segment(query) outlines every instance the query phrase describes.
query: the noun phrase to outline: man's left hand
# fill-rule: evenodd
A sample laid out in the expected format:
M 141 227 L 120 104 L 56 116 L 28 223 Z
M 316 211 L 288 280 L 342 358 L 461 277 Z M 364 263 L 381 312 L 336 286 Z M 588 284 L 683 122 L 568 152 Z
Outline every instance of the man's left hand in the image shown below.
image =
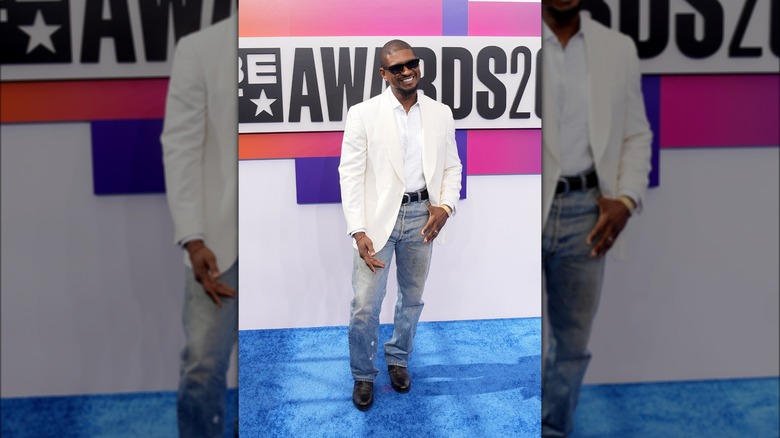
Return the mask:
M 607 198 L 602 196 L 597 199 L 599 210 L 599 217 L 597 223 L 589 234 L 585 242 L 589 246 L 596 242 L 590 253 L 590 257 L 599 257 L 604 255 L 613 245 L 615 241 L 624 228 L 631 214 L 625 204 L 619 200 Z
M 430 205 L 427 208 L 430 215 L 428 220 L 422 231 L 424 237 L 423 242 L 428 243 L 432 242 L 438 235 L 445 224 L 449 216 L 444 208 Z

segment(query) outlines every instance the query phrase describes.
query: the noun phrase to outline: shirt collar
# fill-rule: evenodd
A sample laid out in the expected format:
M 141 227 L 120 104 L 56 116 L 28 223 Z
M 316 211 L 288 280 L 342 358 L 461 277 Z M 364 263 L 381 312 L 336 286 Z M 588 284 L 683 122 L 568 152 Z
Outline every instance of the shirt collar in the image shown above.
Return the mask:
M 543 41 L 546 41 L 551 40 L 555 38 L 555 35 L 544 20 L 542 20 L 542 33 Z
M 558 44 L 559 44 L 558 40 L 553 31 L 552 31 L 544 20 L 542 20 L 542 35 L 543 41 L 553 41 Z M 572 37 L 572 39 L 579 38 L 584 38 L 582 20 L 584 19 L 580 15 L 580 24 L 579 28 L 576 33 Z
M 392 91 L 390 87 L 388 87 L 387 90 L 391 97 L 391 101 L 392 107 L 394 110 L 400 108 L 404 109 L 403 108 L 402 104 L 400 102 L 397 98 Z M 411 107 L 413 108 L 419 105 L 420 101 L 420 92 L 418 89 L 417 94 L 417 100 L 413 106 Z

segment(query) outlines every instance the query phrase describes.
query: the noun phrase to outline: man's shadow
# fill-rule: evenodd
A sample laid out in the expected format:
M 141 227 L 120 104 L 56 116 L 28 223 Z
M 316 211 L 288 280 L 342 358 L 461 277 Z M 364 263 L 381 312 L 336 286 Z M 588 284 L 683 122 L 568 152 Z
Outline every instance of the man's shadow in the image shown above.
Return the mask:
M 413 368 L 413 380 L 414 390 L 417 394 L 425 396 L 448 395 L 471 395 L 513 390 L 520 390 L 523 397 L 541 396 L 541 355 L 520 357 L 515 364 L 499 363 L 482 363 L 450 365 L 437 365 L 417 366 Z

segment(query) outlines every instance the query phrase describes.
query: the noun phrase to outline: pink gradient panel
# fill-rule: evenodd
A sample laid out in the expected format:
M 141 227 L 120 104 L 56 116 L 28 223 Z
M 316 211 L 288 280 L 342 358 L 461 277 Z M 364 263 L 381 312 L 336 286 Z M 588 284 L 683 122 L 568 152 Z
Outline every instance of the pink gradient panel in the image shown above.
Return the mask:
M 442 0 L 419 0 L 412 3 L 391 5 L 387 3 L 358 0 L 333 0 L 329 1 L 313 0 L 281 0 L 272 2 L 256 2 L 268 4 L 263 6 L 250 5 L 245 8 L 242 2 L 240 17 L 240 36 L 366 36 L 441 35 L 442 23 Z
M 162 118 L 164 114 L 165 100 L 169 79 L 99 79 L 90 80 L 35 81 L 27 82 L 4 82 L 0 84 L 0 123 L 116 120 L 150 119 Z M 56 104 L 40 104 L 53 102 Z
M 467 175 L 537 174 L 541 174 L 541 129 L 525 129 L 521 130 L 468 130 L 467 145 Z
M 709 76 L 666 76 L 661 78 L 660 105 L 661 109 L 660 126 L 660 144 L 661 148 L 765 146 L 780 146 L 780 131 L 777 124 L 780 119 L 780 75 L 713 75 Z
M 336 157 L 340 156 L 343 132 L 338 132 L 272 133 L 239 134 L 238 151 L 239 160 L 250 159 L 272 159 L 322 157 Z
M 518 36 L 537 37 L 541 35 L 541 3 L 513 2 L 469 2 L 468 35 L 473 36 Z

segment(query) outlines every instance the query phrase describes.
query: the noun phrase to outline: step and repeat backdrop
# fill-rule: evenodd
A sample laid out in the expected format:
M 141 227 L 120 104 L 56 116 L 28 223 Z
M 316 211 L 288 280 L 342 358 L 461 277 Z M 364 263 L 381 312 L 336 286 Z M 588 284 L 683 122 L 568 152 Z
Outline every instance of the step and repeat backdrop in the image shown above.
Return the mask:
M 180 319 L 185 278 L 180 250 L 174 245 L 172 224 L 165 199 L 160 132 L 175 40 L 182 36 L 236 13 L 236 0 L 164 1 L 90 0 L 1 0 L 0 5 L 0 159 L 2 278 L 2 355 L 2 397 L 15 397 L 170 390 L 177 388 L 180 350 L 185 340 Z
M 327 2 L 284 0 L 241 3 L 237 89 L 241 108 L 239 143 L 242 329 L 347 324 L 351 251 L 339 204 L 337 168 L 344 114 L 349 106 L 382 91 L 376 72 L 376 50 L 389 38 L 407 39 L 422 59 L 423 92 L 453 107 L 464 174 L 461 209 L 448 225 L 449 243 L 435 247 L 424 320 L 540 316 L 539 286 L 540 126 L 537 92 L 541 26 L 539 1 L 424 0 L 401 6 L 346 0 Z M 180 312 L 181 267 L 165 202 L 160 134 L 171 58 L 177 38 L 236 13 L 236 1 L 4 0 L 0 3 L 0 120 L 2 126 L 3 394 L 102 392 L 175 386 L 180 326 L 168 316 Z M 694 183 L 714 173 L 729 175 L 739 161 L 715 164 L 724 148 L 737 148 L 752 156 L 777 147 L 780 4 L 777 0 L 588 0 L 583 7 L 597 20 L 634 38 L 640 57 L 647 110 L 655 135 L 651 195 L 659 199 L 654 211 L 678 211 L 689 202 L 668 200 L 661 193 L 667 184 L 682 184 L 700 201 L 709 192 Z M 113 319 L 111 336 L 122 353 L 105 368 L 105 353 L 94 329 L 121 307 L 126 318 Z M 61 345 L 64 368 L 40 359 L 29 345 Z M 685 165 L 688 155 L 701 169 L 683 181 L 663 169 L 663 163 Z M 751 174 L 732 182 L 731 189 L 744 194 L 764 184 Z M 723 238 L 700 228 L 701 243 L 691 234 L 669 243 L 692 246 Z M 161 366 L 139 368 L 123 359 L 130 357 L 161 357 Z M 42 367 L 27 378 L 8 380 L 5 375 L 27 375 L 30 364 Z M 703 269 L 686 275 L 691 278 L 713 277 Z M 653 238 L 639 236 L 639 243 L 654 249 Z M 675 278 L 672 266 L 654 278 Z M 692 286 L 683 288 L 706 298 L 707 291 Z M 137 331 L 137 320 L 150 321 L 147 331 Z M 25 336 L 6 337 L 6 325 Z M 674 290 L 675 284 L 656 284 L 657 290 Z M 32 376 L 61 376 L 51 382 Z M 71 275 L 88 281 L 62 282 Z
M 541 122 L 537 103 L 538 57 L 541 46 L 540 2 L 536 1 L 504 1 L 426 0 L 402 7 L 348 0 L 339 2 L 289 1 L 242 4 L 239 15 L 239 218 L 241 274 L 240 329 L 348 324 L 351 289 L 352 249 L 342 212 L 337 169 L 347 107 L 383 92 L 385 85 L 379 74 L 378 52 L 388 40 L 398 38 L 408 41 L 422 61 L 420 91 L 452 108 L 460 157 L 463 164 L 461 200 L 457 215 L 447 223 L 447 244 L 435 245 L 422 320 L 448 320 L 540 316 L 540 220 Z M 397 291 L 392 267 L 381 321 L 390 322 Z

